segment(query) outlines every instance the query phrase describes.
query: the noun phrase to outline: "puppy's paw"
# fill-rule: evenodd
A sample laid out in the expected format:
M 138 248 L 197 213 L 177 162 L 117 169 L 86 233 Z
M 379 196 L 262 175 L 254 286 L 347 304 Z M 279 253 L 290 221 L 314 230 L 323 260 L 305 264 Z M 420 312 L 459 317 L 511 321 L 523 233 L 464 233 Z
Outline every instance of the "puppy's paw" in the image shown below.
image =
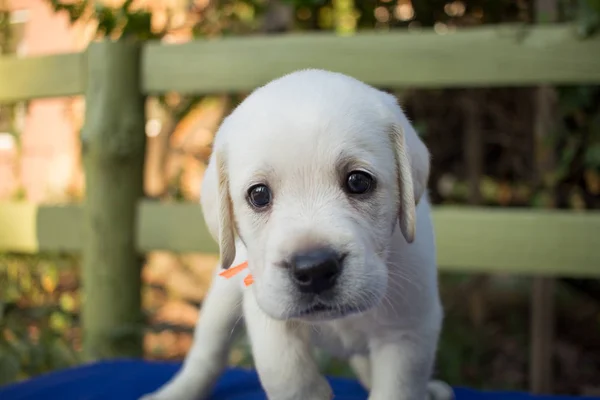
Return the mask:
M 276 390 L 272 387 L 269 389 L 265 388 L 269 400 L 329 400 L 333 399 L 333 392 L 329 384 L 325 378 L 321 378 L 316 381 L 307 382 L 300 387 L 287 387 L 279 386 Z
M 307 399 L 322 400 L 332 400 L 334 397 L 333 392 L 328 382 L 324 378 L 316 384 L 311 386 L 308 392 L 304 392 L 300 395 L 298 397 L 294 397 L 294 400 L 303 400 Z
M 202 398 L 183 396 L 177 394 L 171 393 L 165 393 L 161 391 L 157 391 L 149 394 L 144 395 L 137 400 L 201 400 Z
M 155 391 L 144 395 L 137 400 L 179 400 L 180 398 L 183 400 L 183 398 L 174 396 L 174 393 L 169 393 L 165 390 L 162 388 L 160 388 Z
M 142 397 L 138 398 L 138 400 L 166 400 L 166 398 L 161 396 L 159 391 L 143 395 Z
M 137 400 L 201 400 L 207 397 L 205 393 L 200 391 L 195 388 L 181 385 L 174 385 L 171 383 L 168 384 L 151 393 L 142 396 Z
M 454 393 L 452 388 L 446 383 L 442 381 L 437 380 L 433 380 L 428 383 L 428 400 L 454 400 Z

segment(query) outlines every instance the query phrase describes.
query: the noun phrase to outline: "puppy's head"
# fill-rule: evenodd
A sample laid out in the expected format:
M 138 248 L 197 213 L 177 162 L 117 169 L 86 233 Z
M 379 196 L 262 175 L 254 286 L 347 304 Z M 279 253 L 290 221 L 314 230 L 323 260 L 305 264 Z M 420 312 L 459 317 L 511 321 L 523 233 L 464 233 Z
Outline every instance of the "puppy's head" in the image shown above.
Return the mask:
M 367 310 L 379 303 L 386 291 L 388 274 L 386 263 L 393 231 L 399 227 L 406 241 L 412 242 L 415 235 L 415 207 L 425 188 L 429 170 L 429 153 L 404 116 L 393 97 L 345 75 L 317 70 L 308 70 L 287 75 L 256 90 L 225 120 L 215 138 L 214 150 L 203 182 L 202 203 L 207 226 L 220 245 L 222 268 L 229 268 L 235 256 L 235 242 L 240 241 L 247 247 L 249 267 L 255 282 L 250 288 L 254 290 L 260 307 L 273 318 L 332 319 Z

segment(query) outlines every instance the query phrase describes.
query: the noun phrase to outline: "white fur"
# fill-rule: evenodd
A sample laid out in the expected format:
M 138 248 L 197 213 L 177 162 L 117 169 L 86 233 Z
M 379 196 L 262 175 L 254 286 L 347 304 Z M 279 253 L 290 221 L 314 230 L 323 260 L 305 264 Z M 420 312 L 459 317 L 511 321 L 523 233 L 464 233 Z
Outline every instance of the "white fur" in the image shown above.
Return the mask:
M 252 345 L 255 364 L 266 393 L 271 400 L 330 400 L 331 389 L 317 368 L 312 351 L 314 344 L 349 360 L 361 383 L 370 391 L 369 400 L 415 400 L 452 398 L 451 388 L 440 382 L 429 382 L 443 316 L 438 293 L 435 243 L 426 188 L 429 171 L 429 153 L 393 97 L 345 75 L 317 70 L 304 70 L 283 77 L 256 90 L 226 119 L 217 133 L 201 196 L 206 223 L 213 237 L 219 241 L 223 269 L 247 260 L 256 283 L 246 288 L 242 283 L 245 273 L 228 280 L 217 276 L 203 305 L 191 350 L 178 374 L 158 391 L 143 399 L 196 400 L 206 396 L 225 366 L 232 333 L 238 320 L 243 316 Z M 326 245 L 348 253 L 334 294 L 323 300 L 337 310 L 307 316 L 301 312 L 314 303 L 316 297 L 298 293 L 281 262 L 293 252 L 315 245 Z M 342 190 L 344 173 L 337 163 L 344 153 L 352 166 L 370 171 L 377 179 L 375 192 L 368 200 L 354 201 Z M 258 213 L 249 206 L 246 197 L 249 186 L 267 181 L 273 193 L 273 204 L 268 212 Z

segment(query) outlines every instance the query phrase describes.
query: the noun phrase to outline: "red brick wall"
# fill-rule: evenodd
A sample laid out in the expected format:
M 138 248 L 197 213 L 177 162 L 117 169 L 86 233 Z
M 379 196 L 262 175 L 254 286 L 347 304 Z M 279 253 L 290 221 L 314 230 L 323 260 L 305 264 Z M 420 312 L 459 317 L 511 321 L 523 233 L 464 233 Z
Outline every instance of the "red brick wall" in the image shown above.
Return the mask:
M 77 165 L 76 158 L 78 142 L 74 124 L 67 114 L 69 99 L 31 100 L 21 130 L 22 153 L 19 161 L 14 150 L 0 150 L 0 196 L 5 198 L 18 189 L 18 180 L 22 184 L 28 200 L 36 202 L 60 200 L 71 181 Z M 11 0 L 11 10 L 28 10 L 28 14 L 23 41 L 23 56 L 34 56 L 77 51 L 76 30 L 70 27 L 66 15 L 57 15 L 48 7 L 46 2 L 38 0 Z

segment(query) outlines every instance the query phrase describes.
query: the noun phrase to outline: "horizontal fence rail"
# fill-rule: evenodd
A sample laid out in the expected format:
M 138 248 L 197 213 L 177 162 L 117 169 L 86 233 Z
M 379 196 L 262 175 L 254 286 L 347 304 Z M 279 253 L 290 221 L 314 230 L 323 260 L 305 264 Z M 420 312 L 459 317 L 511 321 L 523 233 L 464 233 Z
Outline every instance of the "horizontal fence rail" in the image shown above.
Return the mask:
M 503 86 L 551 84 L 600 83 L 600 35 L 584 39 L 578 38 L 574 25 L 525 26 L 501 25 L 461 29 L 441 35 L 428 28 L 415 31 L 361 33 L 348 37 L 317 33 L 197 40 L 183 44 L 148 43 L 143 46 L 141 87 L 147 95 L 174 91 L 197 94 L 251 90 L 281 75 L 303 68 L 321 68 L 345 73 L 376 86 L 432 88 L 436 87 Z M 26 58 L 0 57 L 0 102 L 11 102 L 36 98 L 82 95 L 86 87 L 86 53 L 80 53 Z
M 149 44 L 144 48 L 143 65 L 143 87 L 147 93 L 160 93 L 174 90 L 183 93 L 204 93 L 253 89 L 279 76 L 303 68 L 321 68 L 348 74 L 373 85 L 395 87 L 445 87 L 530 85 L 552 83 L 600 83 L 600 36 L 584 40 L 578 39 L 572 26 L 530 27 L 503 26 L 462 29 L 443 35 L 425 29 L 414 32 L 364 33 L 348 37 L 341 37 L 328 34 L 306 34 L 248 38 L 236 38 L 208 41 L 195 41 L 178 45 Z
M 18 58 L 14 57 L 0 57 L 0 102 L 5 103 L 38 98 L 59 97 L 83 94 L 86 86 L 86 53 L 72 53 L 39 57 Z
M 436 207 L 433 213 L 436 230 L 440 270 L 447 271 L 505 273 L 583 277 L 600 276 L 600 253 L 597 248 L 600 235 L 600 212 L 575 213 L 571 212 L 492 209 L 488 208 Z M 85 239 L 82 234 L 82 208 L 76 205 L 58 206 L 39 206 L 27 203 L 0 203 L 0 251 L 12 251 L 29 253 L 41 251 L 80 251 Z M 190 203 L 163 203 L 144 201 L 139 207 L 137 248 L 142 252 L 157 250 L 166 250 L 178 252 L 217 252 L 217 246 L 206 229 L 200 207 Z

